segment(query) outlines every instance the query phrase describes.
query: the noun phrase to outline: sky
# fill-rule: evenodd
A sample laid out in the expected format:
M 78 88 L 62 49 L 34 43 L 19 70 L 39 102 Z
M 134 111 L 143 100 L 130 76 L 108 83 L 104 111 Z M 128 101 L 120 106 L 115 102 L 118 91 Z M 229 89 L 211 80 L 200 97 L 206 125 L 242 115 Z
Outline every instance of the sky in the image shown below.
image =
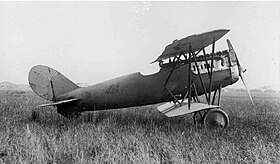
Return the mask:
M 247 82 L 250 88 L 256 88 L 266 85 L 280 85 L 280 2 L 156 2 L 140 1 L 142 2 L 0 2 L 0 82 L 8 81 L 19 84 L 28 83 L 28 73 L 32 66 L 40 64 L 49 66 L 57 70 L 76 83 L 94 84 L 123 75 L 136 72 L 140 72 L 145 75 L 157 72 L 159 68 L 157 63 L 151 64 L 163 51 L 166 46 L 176 39 L 180 39 L 193 34 L 197 34 L 218 29 L 231 29 L 228 33 L 216 43 L 216 50 L 223 50 L 227 49 L 226 39 L 230 39 L 242 66 L 248 70 L 245 74 Z M 240 81 L 232 86 L 238 88 L 244 87 Z

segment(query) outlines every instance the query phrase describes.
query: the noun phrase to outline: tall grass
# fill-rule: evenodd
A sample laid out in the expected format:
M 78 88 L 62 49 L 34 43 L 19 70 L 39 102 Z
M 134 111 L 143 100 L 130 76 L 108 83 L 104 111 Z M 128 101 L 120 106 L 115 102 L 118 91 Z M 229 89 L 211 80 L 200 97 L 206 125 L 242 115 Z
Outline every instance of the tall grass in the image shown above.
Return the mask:
M 249 100 L 245 94 L 235 95 L 225 93 L 222 102 L 222 107 L 228 114 L 230 118 L 230 125 L 228 129 L 221 131 L 210 130 L 196 127 L 192 124 L 192 115 L 187 115 L 171 118 L 167 118 L 156 110 L 156 105 L 123 109 L 84 113 L 79 119 L 70 121 L 56 113 L 56 109 L 52 107 L 39 109 L 35 106 L 45 102 L 32 93 L 14 93 L 5 91 L 1 93 L 0 128 L 0 159 L 5 163 L 56 163 L 60 164 L 83 163 L 280 163 L 280 116 L 280 95 L 267 95 L 259 94 L 254 96 L 256 107 L 252 107 Z

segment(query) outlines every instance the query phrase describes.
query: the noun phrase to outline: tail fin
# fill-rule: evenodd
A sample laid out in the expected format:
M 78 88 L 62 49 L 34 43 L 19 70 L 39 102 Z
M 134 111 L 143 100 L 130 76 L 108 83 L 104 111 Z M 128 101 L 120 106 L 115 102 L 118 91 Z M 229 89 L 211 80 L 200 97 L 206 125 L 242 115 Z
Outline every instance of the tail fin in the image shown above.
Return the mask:
M 64 76 L 59 72 L 47 66 L 39 65 L 32 67 L 30 71 L 29 72 L 29 84 L 33 91 L 39 96 L 45 99 L 50 100 L 56 102 L 56 98 L 63 94 L 79 88 L 77 85 Z

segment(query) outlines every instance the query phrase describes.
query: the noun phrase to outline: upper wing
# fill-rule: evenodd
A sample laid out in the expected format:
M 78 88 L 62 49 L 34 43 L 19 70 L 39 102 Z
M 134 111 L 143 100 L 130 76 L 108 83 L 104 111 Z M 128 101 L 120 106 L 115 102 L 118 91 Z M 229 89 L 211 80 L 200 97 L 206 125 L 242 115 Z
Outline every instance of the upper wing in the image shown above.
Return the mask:
M 188 52 L 189 50 L 189 44 L 191 44 L 192 48 L 192 49 L 194 52 L 198 51 L 203 48 L 208 46 L 213 43 L 214 40 L 215 42 L 225 35 L 226 33 L 230 31 L 231 30 L 226 29 L 222 29 L 220 30 L 216 30 L 200 34 L 198 34 L 192 35 L 174 42 L 171 44 L 165 47 L 165 49 L 161 55 L 154 61 L 152 63 L 172 57 L 173 57 L 181 53 L 182 52 Z

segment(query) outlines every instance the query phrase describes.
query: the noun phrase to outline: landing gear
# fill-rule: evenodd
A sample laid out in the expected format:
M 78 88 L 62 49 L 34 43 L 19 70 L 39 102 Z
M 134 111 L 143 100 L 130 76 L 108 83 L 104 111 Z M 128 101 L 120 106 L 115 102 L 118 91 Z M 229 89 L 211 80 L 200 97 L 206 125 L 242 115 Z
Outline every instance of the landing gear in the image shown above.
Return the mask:
M 203 124 L 203 120 L 204 116 L 205 115 L 207 111 L 203 110 L 205 111 L 198 111 L 194 113 L 193 117 L 194 123 L 195 125 L 200 124 L 202 125 Z
M 228 116 L 222 109 L 218 108 L 214 108 L 207 111 L 201 111 L 195 112 L 193 116 L 194 122 L 195 124 L 198 123 L 202 125 L 206 128 L 213 129 L 223 129 L 227 128 L 229 124 L 229 120 Z
M 204 117 L 203 122 L 204 126 L 207 128 L 218 128 L 223 129 L 227 128 L 229 124 L 229 120 L 228 116 L 224 111 L 219 108 L 214 108 L 216 109 L 212 109 L 207 112 Z

